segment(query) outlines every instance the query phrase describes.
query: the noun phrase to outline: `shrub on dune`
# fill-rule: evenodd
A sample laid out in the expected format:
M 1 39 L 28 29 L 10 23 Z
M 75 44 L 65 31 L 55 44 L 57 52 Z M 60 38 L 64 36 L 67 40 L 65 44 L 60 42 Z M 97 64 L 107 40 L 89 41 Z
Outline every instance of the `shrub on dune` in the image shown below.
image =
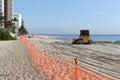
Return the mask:
M 16 40 L 16 38 L 12 37 L 9 33 L 1 29 L 0 30 L 0 40 Z

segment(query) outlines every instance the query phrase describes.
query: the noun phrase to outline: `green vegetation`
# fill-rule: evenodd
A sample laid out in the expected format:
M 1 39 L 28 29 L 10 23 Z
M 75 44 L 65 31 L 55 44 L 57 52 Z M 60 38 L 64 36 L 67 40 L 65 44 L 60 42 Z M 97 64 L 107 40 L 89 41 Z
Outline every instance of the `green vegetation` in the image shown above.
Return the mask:
M 0 13 L 0 27 L 4 26 L 8 32 L 17 33 L 15 31 L 16 29 L 15 22 L 19 21 L 15 18 L 10 20 L 7 20 L 5 16 L 1 15 L 4 13 Z
M 16 33 L 15 29 L 16 30 L 15 22 L 19 21 L 15 18 L 14 19 L 8 20 L 4 19 L 5 28 L 6 28 L 8 32 Z
M 20 29 L 18 31 L 19 35 L 24 35 L 28 34 L 28 32 L 24 26 L 24 21 L 22 21 L 22 25 Z
M 0 15 L 0 27 L 3 26 L 4 20 L 4 15 L 3 17 L 1 12 Z
M 20 35 L 24 35 L 28 34 L 28 33 L 24 26 L 20 26 L 22 27 L 18 30 L 19 34 Z
M 7 20 L 6 16 L 3 16 L 2 13 L 0 13 L 0 27 L 3 27 L 3 25 L 6 32 L 3 32 L 4 30 L 3 31 L 2 30 L 0 30 L 2 32 L 0 33 L 0 40 L 6 40 L 6 39 L 9 40 L 9 39 L 13 39 L 7 36 L 7 34 L 9 34 L 9 33 L 17 34 L 18 31 L 18 35 L 25 35 L 28 34 L 28 32 L 24 26 L 24 21 L 22 20 L 22 26 L 18 29 L 17 26 L 15 26 L 15 22 L 18 22 L 18 20 L 15 18 L 10 20 Z M 4 37 L 3 36 L 7 36 L 6 38 Z M 6 32 L 8 32 L 6 33 Z M 3 33 L 5 33 L 3 34 Z M 2 36 L 1 35 L 2 35 Z
M 0 29 L 0 40 L 16 40 L 16 38 L 12 37 L 10 34 L 2 29 Z

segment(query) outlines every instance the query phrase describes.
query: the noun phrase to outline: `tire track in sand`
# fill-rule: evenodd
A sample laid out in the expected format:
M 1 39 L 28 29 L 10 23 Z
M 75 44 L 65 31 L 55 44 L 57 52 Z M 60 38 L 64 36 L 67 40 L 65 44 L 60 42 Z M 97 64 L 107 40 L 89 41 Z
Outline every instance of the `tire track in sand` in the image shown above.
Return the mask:
M 2 49 L 0 49 L 0 55 L 3 55 L 1 56 L 0 57 L 0 80 L 50 80 L 50 78 L 38 70 L 34 63 L 29 54 L 29 52 L 25 46 L 20 42 L 22 41 L 17 40 L 15 41 L 4 42 L 3 41 L 4 45 L 0 45 L 0 47 L 4 48 Z M 2 44 L 1 42 L 0 44 Z

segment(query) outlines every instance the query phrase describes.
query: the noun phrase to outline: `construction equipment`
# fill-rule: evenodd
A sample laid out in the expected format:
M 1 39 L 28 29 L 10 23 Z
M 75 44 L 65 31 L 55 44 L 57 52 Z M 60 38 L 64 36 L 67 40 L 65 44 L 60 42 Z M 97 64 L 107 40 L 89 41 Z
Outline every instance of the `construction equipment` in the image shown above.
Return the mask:
M 90 39 L 89 30 L 80 30 L 80 34 L 79 38 L 73 39 L 72 44 L 89 44 Z

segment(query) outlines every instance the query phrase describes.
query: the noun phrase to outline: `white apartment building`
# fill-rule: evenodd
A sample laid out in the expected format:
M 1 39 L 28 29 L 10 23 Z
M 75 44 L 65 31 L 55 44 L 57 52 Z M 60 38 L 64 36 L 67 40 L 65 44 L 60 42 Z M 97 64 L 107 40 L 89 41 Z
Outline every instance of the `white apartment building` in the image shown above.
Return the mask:
M 0 14 L 1 12 L 3 17 L 4 15 L 4 0 L 0 0 Z
M 0 15 L 3 16 L 4 16 L 4 0 L 0 0 Z M 4 28 L 4 22 L 1 26 L 0 24 L 0 28 Z
M 15 20 L 15 25 L 18 30 L 21 26 L 22 24 L 22 15 L 17 13 L 14 13 L 14 18 L 18 19 L 17 20 L 16 22 Z

